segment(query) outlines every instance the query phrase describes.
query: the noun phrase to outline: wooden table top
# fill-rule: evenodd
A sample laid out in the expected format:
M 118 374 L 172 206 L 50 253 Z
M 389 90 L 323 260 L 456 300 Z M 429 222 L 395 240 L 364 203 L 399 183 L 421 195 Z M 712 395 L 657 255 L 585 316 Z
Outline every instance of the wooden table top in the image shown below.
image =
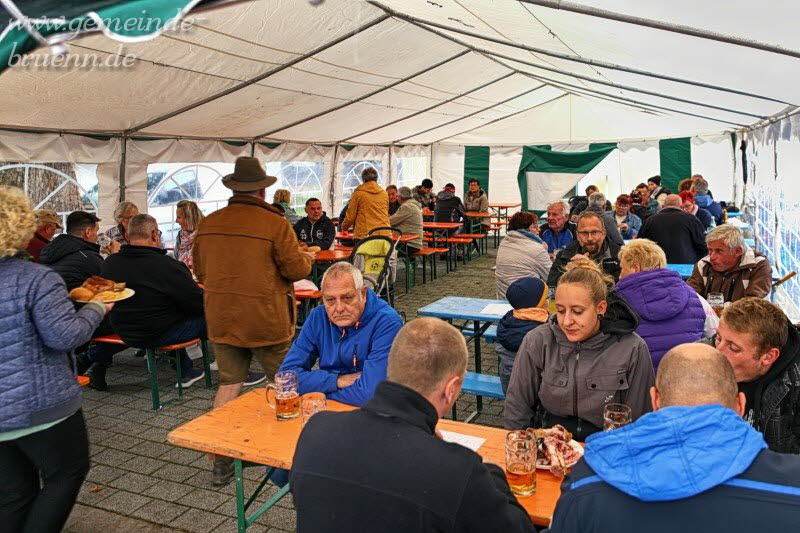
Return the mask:
M 492 216 L 494 214 L 487 212 L 469 212 L 469 211 L 465 213 L 465 216 L 469 218 L 488 218 Z
M 321 297 L 321 291 L 319 290 L 301 289 L 303 290 L 295 290 L 295 298 L 299 300 L 312 299 L 317 299 Z
M 398 235 L 394 232 L 390 238 L 395 241 L 398 241 L 402 243 L 409 242 L 419 238 L 419 235 L 408 234 Z M 353 239 L 353 234 L 348 232 L 337 232 L 335 236 L 337 240 Z
M 519 203 L 490 203 L 489 202 L 488 207 L 493 208 L 501 208 L 501 209 L 517 207 L 521 206 L 521 203 L 517 202 Z
M 203 452 L 217 454 L 290 470 L 297 441 L 302 428 L 300 417 L 286 421 L 277 421 L 274 411 L 266 405 L 265 388 L 261 387 L 246 393 L 222 407 L 209 412 L 171 431 L 166 438 L 175 445 Z M 537 492 L 529 497 L 520 497 L 519 501 L 537 525 L 549 526 L 560 492 L 560 480 L 548 472 L 539 470 L 537 477 Z M 504 448 L 507 431 L 501 429 L 441 419 L 437 428 L 486 439 L 478 451 L 485 461 L 504 468 Z M 347 411 L 355 408 L 328 399 L 328 411 Z
M 316 252 L 315 257 L 315 262 L 330 262 L 344 260 L 349 259 L 351 253 L 349 251 L 335 250 L 321 250 L 320 252 Z
M 457 229 L 463 226 L 458 222 L 423 222 L 423 228 L 426 229 L 444 230 Z
M 432 216 L 434 215 L 434 211 L 429 209 L 430 208 L 423 208 L 422 211 L 423 216 Z

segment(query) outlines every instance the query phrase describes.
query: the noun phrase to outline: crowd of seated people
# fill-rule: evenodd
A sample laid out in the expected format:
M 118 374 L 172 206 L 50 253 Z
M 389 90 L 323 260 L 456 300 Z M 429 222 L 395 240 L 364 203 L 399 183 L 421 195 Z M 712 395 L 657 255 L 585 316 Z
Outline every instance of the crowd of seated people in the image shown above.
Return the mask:
M 307 247 L 331 248 L 336 230 L 317 198 L 307 200 L 305 217 L 289 221 L 290 197 L 276 193 L 276 205 L 265 202 L 266 188 L 275 183 L 257 159 L 244 157 L 222 181 L 233 193 L 228 206 L 204 217 L 197 204 L 187 200 L 177 205 L 178 238 L 171 258 L 156 220 L 125 201 L 118 206 L 105 250 L 98 245 L 100 219 L 80 210 L 66 217 L 66 232 L 53 238 L 61 222 L 56 213 L 34 211 L 18 189 L 0 188 L 3 215 L 0 219 L 0 318 L 20 317 L 15 324 L 25 336 L 24 349 L 0 331 L 4 380 L 26 366 L 37 370 L 18 388 L 0 390 L 0 471 L 7 472 L 12 493 L 0 497 L 0 515 L 16 530 L 58 530 L 66 519 L 89 466 L 88 445 L 70 358 L 66 354 L 99 334 L 117 333 L 128 347 L 153 348 L 197 338 L 211 340 L 220 375 L 214 409 L 236 398 L 244 385 L 257 383 L 281 371 L 296 371 L 299 393 L 316 392 L 360 410 L 315 415 L 300 435 L 291 471 L 273 476 L 275 485 L 290 481 L 300 530 L 536 531 L 528 515 L 511 492 L 502 469 L 483 462 L 476 453 L 438 439 L 436 425 L 458 398 L 466 371 L 467 349 L 462 333 L 437 318 L 416 319 L 403 326 L 403 317 L 365 285 L 361 270 L 347 262 L 332 264 L 321 279 L 321 306 L 312 310 L 298 332 L 292 284 L 309 276 L 314 257 Z M 565 202 L 548 205 L 546 225 L 527 211 L 514 214 L 497 252 L 496 293 L 513 307 L 498 323 L 497 344 L 505 429 L 563 426 L 587 446 L 586 454 L 565 479 L 551 531 L 633 531 L 642 524 L 712 524 L 703 507 L 731 508 L 753 484 L 770 485 L 757 512 L 736 508 L 724 521 L 772 527 L 798 523 L 800 459 L 779 454 L 800 454 L 800 336 L 781 308 L 763 299 L 771 291 L 771 268 L 766 258 L 746 245 L 739 228 L 721 223 L 706 234 L 695 198 L 710 197 L 704 178 L 694 177 L 691 190 L 674 196 L 653 177 L 638 195 L 620 195 L 613 207 L 595 186 L 572 222 Z M 471 180 L 463 203 L 449 183 L 434 197 L 426 180 L 418 187 L 381 188 L 375 168 L 367 168 L 342 223 L 361 240 L 376 226 L 395 226 L 420 238 L 406 243 L 411 251 L 422 246 L 422 208 L 434 207 L 434 219 L 461 222 L 469 211 L 486 212 L 489 198 L 476 180 Z M 128 285 L 137 294 L 116 304 L 74 304 L 66 292 L 96 274 Z M 107 390 L 106 371 L 117 348 L 92 347 L 77 356 L 78 371 L 90 370 L 95 388 Z M 603 432 L 603 408 L 610 402 L 629 406 L 633 421 L 625 430 Z M 212 485 L 225 486 L 234 476 L 232 458 L 215 456 Z M 190 386 L 204 376 L 184 351 L 180 353 L 183 386 Z M 675 469 L 688 450 L 711 450 L 678 476 Z M 667 266 L 671 262 L 695 265 L 688 282 Z M 45 495 L 31 477 L 59 484 L 56 496 Z M 705 298 L 716 293 L 724 295 L 725 309 L 715 311 Z M 70 443 L 70 450 L 41 449 L 46 443 Z M 637 483 L 632 470 L 648 474 L 648 484 Z M 26 248 L 38 253 L 38 263 L 24 260 Z M 48 498 L 48 512 L 38 512 L 37 499 Z M 658 456 L 646 453 L 657 441 L 664 451 Z M 252 359 L 257 359 L 265 373 L 251 373 Z M 70 466 L 67 472 L 52 472 L 53 462 Z M 41 390 L 37 376 L 47 376 L 49 386 Z M 678 421 L 688 428 L 680 435 L 672 429 Z M 599 516 L 588 524 L 579 518 L 591 514 Z M 636 206 L 653 212 L 639 218 Z

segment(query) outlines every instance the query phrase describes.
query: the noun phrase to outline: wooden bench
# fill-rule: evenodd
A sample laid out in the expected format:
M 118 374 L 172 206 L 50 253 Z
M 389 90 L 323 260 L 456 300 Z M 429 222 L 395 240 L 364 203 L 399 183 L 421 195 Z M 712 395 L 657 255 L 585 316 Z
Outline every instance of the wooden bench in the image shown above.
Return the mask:
M 176 365 L 178 394 L 176 399 L 182 397 L 183 393 L 182 378 L 182 372 L 178 350 L 184 349 L 200 343 L 205 377 L 205 384 L 208 389 L 212 388 L 212 384 L 207 341 L 196 338 L 185 342 L 154 348 L 146 348 L 147 366 L 150 379 L 152 406 L 152 410 L 159 410 L 175 399 L 164 403 L 160 402 L 157 374 L 158 370 L 157 363 L 164 356 L 173 358 Z M 124 345 L 125 343 L 117 334 L 92 338 L 91 343 L 97 344 L 102 343 Z M 159 356 L 156 351 L 164 352 Z
M 431 281 L 436 280 L 436 262 L 435 258 L 436 254 L 449 252 L 449 248 L 439 248 L 425 247 L 411 254 L 412 259 L 418 257 L 422 259 L 423 273 L 423 284 L 427 283 L 426 274 L 426 266 L 429 258 L 431 261 Z M 416 269 L 414 269 L 414 279 L 416 274 Z
M 487 234 L 481 233 L 464 233 L 456 235 L 459 237 L 468 238 L 474 240 L 478 254 L 480 255 L 486 252 L 486 240 Z
M 506 398 L 503 392 L 499 376 L 496 376 L 471 372 L 467 372 L 463 382 L 461 392 L 478 396 L 485 396 L 503 400 Z M 481 412 L 477 409 L 465 419 L 466 423 L 471 421 Z M 457 419 L 455 404 L 452 409 L 452 415 L 453 421 Z
M 482 337 L 488 344 L 492 344 L 496 341 L 497 333 L 497 324 L 491 326 L 483 333 Z M 461 329 L 462 335 L 469 336 L 473 335 L 474 331 L 471 327 L 465 327 Z

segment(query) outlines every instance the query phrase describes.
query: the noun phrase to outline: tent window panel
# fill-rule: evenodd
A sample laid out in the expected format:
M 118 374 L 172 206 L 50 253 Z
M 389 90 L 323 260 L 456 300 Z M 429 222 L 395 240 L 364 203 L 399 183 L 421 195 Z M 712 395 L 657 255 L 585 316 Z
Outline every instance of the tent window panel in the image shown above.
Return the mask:
M 397 177 L 396 184 L 398 187 L 405 186 L 412 188 L 421 183 L 423 179 L 428 178 L 429 170 L 429 157 L 419 156 L 421 157 L 401 157 L 397 159 Z
M 384 187 L 385 181 L 382 166 L 382 161 L 378 160 L 363 160 L 361 161 L 347 161 L 343 162 L 344 169 L 343 192 L 343 202 L 347 203 L 350 199 L 354 190 L 362 183 L 361 175 L 364 170 L 369 167 L 374 167 L 378 174 L 378 183 Z
M 77 164 L 64 162 L 27 163 L 9 162 L 0 162 L 0 185 L 16 186 L 22 189 L 28 197 L 34 209 L 52 209 L 62 217 L 62 226 L 66 226 L 66 218 L 71 212 L 79 210 L 96 213 L 98 209 L 98 189 L 97 164 Z
M 196 203 L 205 216 L 225 206 L 232 192 L 222 185 L 222 177 L 233 172 L 233 164 L 220 162 L 212 163 L 156 163 L 148 165 L 147 172 L 148 201 L 147 212 L 156 219 L 162 232 L 163 243 L 168 248 L 172 247 L 181 228 L 176 222 L 176 204 L 183 200 L 189 200 Z
M 324 163 L 320 161 L 285 161 L 281 162 L 267 162 L 266 167 L 267 174 L 277 177 L 278 181 L 272 186 L 267 189 L 267 200 L 272 199 L 276 189 L 286 189 L 290 191 L 291 195 L 290 205 L 299 215 L 303 215 L 306 201 L 310 198 L 317 198 L 324 202 L 323 178 L 324 174 Z

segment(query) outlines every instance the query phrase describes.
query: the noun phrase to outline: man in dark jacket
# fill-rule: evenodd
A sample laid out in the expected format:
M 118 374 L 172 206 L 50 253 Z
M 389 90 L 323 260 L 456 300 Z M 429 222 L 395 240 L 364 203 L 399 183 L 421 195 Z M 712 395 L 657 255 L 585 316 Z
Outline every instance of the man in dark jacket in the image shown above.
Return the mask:
M 745 410 L 743 394 L 737 394 L 733 369 L 719 352 L 701 344 L 682 344 L 670 350 L 662 360 L 651 395 L 654 411 L 625 427 L 588 437 L 585 456 L 564 480 L 550 531 L 554 533 L 700 532 L 795 531 L 800 521 L 800 458 L 779 454 L 767 449 L 763 437 L 740 418 Z
M 662 206 L 667 196 L 671 194 L 671 191 L 661 185 L 661 176 L 657 175 L 647 179 L 647 186 L 650 193 L 650 198 L 658 202 Z
M 67 216 L 67 224 L 66 233 L 59 235 L 42 250 L 39 262 L 48 266 L 59 274 L 64 280 L 69 291 L 81 285 L 84 281 L 93 275 L 100 275 L 103 259 L 100 253 L 100 248 L 97 244 L 99 228 L 99 219 L 93 214 L 82 211 L 76 211 Z
M 620 273 L 620 266 L 617 258 L 620 247 L 610 240 L 606 235 L 603 217 L 591 211 L 587 211 L 580 215 L 577 226 L 577 239 L 571 243 L 559 253 L 554 260 L 548 276 L 547 283 L 550 287 L 556 287 L 558 281 L 565 270 L 566 265 L 573 259 L 584 258 L 591 259 L 600 265 L 603 270 L 617 281 Z
M 800 454 L 800 334 L 778 306 L 760 298 L 748 297 L 739 300 L 724 309 L 716 335 L 712 340 L 718 350 L 724 354 L 733 367 L 739 389 L 746 397 L 745 420 L 762 432 L 771 450 L 782 453 Z
M 307 216 L 302 218 L 294 225 L 294 229 L 299 241 L 311 246 L 318 246 L 323 250 L 327 250 L 332 246 L 336 233 L 336 229 L 333 223 L 322 210 L 322 204 L 320 200 L 316 198 L 311 198 L 306 201 L 305 208 Z
M 113 328 L 127 345 L 139 348 L 153 348 L 187 341 L 196 338 L 206 338 L 206 324 L 204 316 L 203 293 L 184 264 L 166 255 L 166 250 L 161 247 L 161 234 L 156 220 L 148 214 L 138 214 L 131 218 L 128 229 L 129 245 L 123 245 L 119 253 L 112 255 L 104 262 L 101 275 L 116 282 L 125 282 L 127 287 L 136 291 L 131 298 L 117 302 L 110 316 Z M 185 350 L 181 350 L 182 387 L 187 387 L 204 377 L 204 371 L 193 369 L 191 360 Z
M 466 209 L 460 197 L 456 196 L 455 191 L 455 187 L 452 183 L 448 183 L 441 192 L 438 193 L 434 211 L 434 222 L 459 222 L 465 219 Z
M 388 380 L 379 385 L 374 396 L 362 409 L 344 413 L 324 412 L 314 415 L 303 430 L 296 448 L 290 479 L 297 515 L 298 531 L 316 533 L 354 531 L 408 532 L 467 531 L 535 532 L 528 514 L 512 495 L 501 467 L 483 462 L 480 456 L 467 448 L 437 438 L 436 425 L 457 399 L 466 370 L 468 353 L 463 336 L 453 327 L 436 318 L 420 318 L 406 324 L 397 335 L 389 355 Z
M 426 178 L 422 180 L 420 185 L 413 187 L 412 192 L 412 198 L 420 204 L 423 208 L 427 208 L 433 210 L 435 205 L 436 197 L 432 190 L 434 186 L 431 179 Z
M 681 198 L 677 195 L 668 195 L 666 199 L 662 210 L 645 221 L 638 235 L 639 238 L 646 238 L 656 242 L 664 251 L 669 264 L 694 264 L 708 252 L 705 240 L 705 229 L 697 217 L 681 210 Z

